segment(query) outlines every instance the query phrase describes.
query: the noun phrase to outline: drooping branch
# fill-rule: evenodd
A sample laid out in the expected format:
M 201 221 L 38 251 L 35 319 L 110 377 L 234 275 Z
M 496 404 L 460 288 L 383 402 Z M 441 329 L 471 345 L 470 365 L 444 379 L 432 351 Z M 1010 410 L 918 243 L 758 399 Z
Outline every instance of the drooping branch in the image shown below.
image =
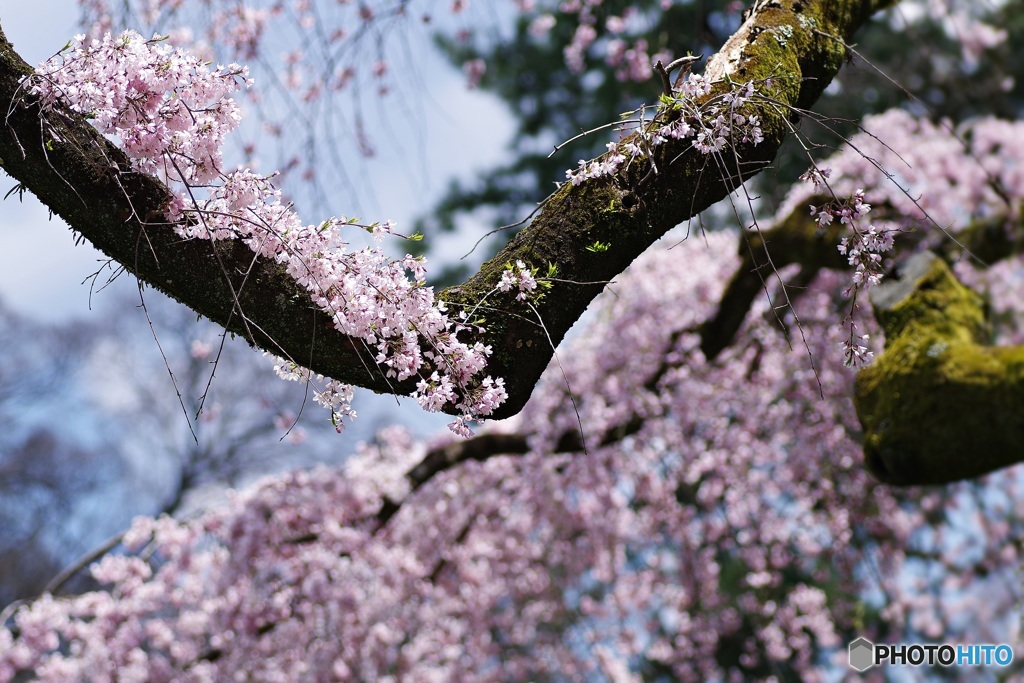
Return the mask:
M 805 207 L 801 206 L 769 229 L 745 232 L 739 239 L 740 264 L 727 286 L 714 316 L 704 323 L 701 330 L 701 349 L 707 359 L 713 359 L 731 344 L 758 295 L 766 292 L 767 282 L 772 273 L 792 264 L 800 264 L 806 271 L 804 279 L 809 281 L 822 268 L 844 268 L 847 264 L 835 247 L 846 226 L 836 223 L 822 230 Z M 831 197 L 814 197 L 809 203 L 819 205 L 827 203 Z
M 495 416 L 514 415 L 525 403 L 557 344 L 602 288 L 601 282 L 610 281 L 665 232 L 723 198 L 743 180 L 762 170 L 774 157 L 791 124 L 792 110 L 811 107 L 847 57 L 844 43 L 876 11 L 895 3 L 891 0 L 759 0 L 739 30 L 707 65 L 706 75 L 718 82 L 717 94 L 728 88 L 723 79 L 739 82 L 774 80 L 771 96 L 751 105 L 761 120 L 765 140 L 756 146 L 740 145 L 717 159 L 701 154 L 686 139 L 670 141 L 658 148 L 653 160 L 660 171 L 652 176 L 639 164 L 615 176 L 562 186 L 527 228 L 465 284 L 440 293 L 452 307 L 473 310 L 487 323 L 481 341 L 494 349 L 488 373 L 505 378 L 509 398 Z M 95 246 L 143 280 L 256 345 L 333 378 L 380 392 L 411 392 L 413 380 L 396 386 L 377 368 L 370 350 L 334 329 L 328 315 L 311 307 L 308 296 L 276 264 L 255 256 L 239 242 L 182 241 L 162 220 L 169 193 L 159 181 L 133 172 L 126 157 L 79 116 L 66 112 L 44 114 L 20 83 L 31 71 L 0 31 L 0 101 L 4 118 L 0 131 L 0 166 Z M 514 293 L 494 292 L 507 263 L 519 260 L 538 268 L 556 265 L 559 280 L 533 311 L 514 300 Z M 603 252 L 586 249 L 597 241 L 611 246 Z

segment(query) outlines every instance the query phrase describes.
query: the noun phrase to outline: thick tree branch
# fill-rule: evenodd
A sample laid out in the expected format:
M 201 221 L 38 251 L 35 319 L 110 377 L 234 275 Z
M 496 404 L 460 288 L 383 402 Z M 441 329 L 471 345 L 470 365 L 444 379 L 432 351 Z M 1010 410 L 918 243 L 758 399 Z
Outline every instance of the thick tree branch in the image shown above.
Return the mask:
M 163 220 L 163 209 L 171 194 L 157 179 L 133 172 L 128 158 L 83 118 L 68 111 L 43 115 L 32 97 L 28 96 L 20 80 L 33 70 L 19 58 L 0 29 L 0 166 L 97 248 L 144 281 L 261 348 L 286 357 L 337 379 L 381 391 L 392 390 L 365 349 L 356 341 L 335 331 L 328 316 L 312 307 L 308 294 L 274 263 L 258 257 L 240 241 L 181 240 Z
M 633 167 L 623 175 L 562 186 L 525 230 L 466 283 L 440 294 L 454 307 L 465 307 L 484 317 L 488 329 L 482 341 L 494 349 L 488 373 L 505 378 L 509 399 L 496 416 L 512 415 L 522 408 L 560 340 L 603 287 L 609 281 L 668 230 L 725 197 L 742 181 L 770 164 L 791 125 L 792 112 L 812 105 L 840 68 L 847 54 L 844 45 L 875 11 L 892 4 L 891 0 L 759 0 L 738 32 L 707 65 L 709 77 L 742 82 L 773 78 L 772 99 L 752 105 L 762 120 L 765 139 L 758 147 L 740 146 L 727 158 L 712 159 L 695 151 L 688 140 L 671 141 L 658 148 L 655 160 L 661 172 L 641 183 L 648 169 Z M 308 296 L 275 264 L 256 257 L 238 242 L 181 241 L 161 220 L 169 191 L 158 181 L 132 172 L 125 156 L 80 117 L 67 113 L 43 114 L 19 83 L 31 71 L 0 31 L 0 102 L 5 116 L 0 131 L 0 166 L 102 251 L 142 279 L 255 345 L 339 380 L 383 392 L 410 392 L 411 382 L 396 386 L 386 380 L 361 343 L 334 330 L 327 315 L 311 307 Z M 493 292 L 507 263 L 519 260 L 542 269 L 549 264 L 557 265 L 559 281 L 533 312 L 508 294 Z M 612 244 L 607 251 L 595 253 L 585 248 L 597 241 Z M 720 81 L 716 93 L 729 87 Z
M 757 2 L 746 22 L 709 62 L 706 73 L 715 80 L 729 78 L 735 82 L 757 81 L 770 77 L 779 84 L 774 103 L 763 102 L 753 107 L 764 123 L 765 141 L 756 147 L 740 146 L 735 158 L 714 160 L 696 151 L 686 139 L 659 146 L 655 161 L 661 171 L 644 183 L 648 168 L 632 168 L 627 178 L 591 179 L 578 186 L 563 185 L 526 230 L 520 233 L 468 283 L 444 293 L 447 299 L 470 307 L 494 286 L 506 263 L 519 259 L 541 269 L 548 263 L 557 264 L 560 280 L 592 283 L 611 280 L 664 233 L 728 195 L 740 182 L 762 170 L 774 157 L 791 124 L 794 110 L 811 106 L 838 71 L 846 56 L 844 44 L 875 10 L 893 3 L 867 2 Z M 489 366 L 491 371 L 505 378 L 510 398 L 501 415 L 513 414 L 525 401 L 552 354 L 544 332 L 557 344 L 603 287 L 595 284 L 559 286 L 536 306 L 546 329 L 527 318 L 506 317 L 488 321 L 488 341 L 496 351 Z M 610 250 L 595 253 L 585 249 L 596 241 L 611 244 Z M 500 301 L 500 308 L 516 310 L 510 296 Z
M 990 336 L 983 299 L 957 280 L 946 264 L 928 251 L 908 260 L 901 278 L 879 286 L 872 295 L 873 308 L 886 336 L 885 350 L 872 365 L 857 374 L 855 404 L 864 432 L 864 451 L 868 467 L 882 480 L 894 484 L 940 484 L 978 476 L 1024 460 L 1024 346 L 994 347 L 986 344 Z

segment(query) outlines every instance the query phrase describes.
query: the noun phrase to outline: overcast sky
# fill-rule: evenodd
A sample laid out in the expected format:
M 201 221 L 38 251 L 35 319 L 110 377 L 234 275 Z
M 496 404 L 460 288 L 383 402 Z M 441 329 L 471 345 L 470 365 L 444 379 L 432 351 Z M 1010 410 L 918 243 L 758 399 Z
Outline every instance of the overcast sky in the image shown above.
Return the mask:
M 358 198 L 342 197 L 328 209 L 335 214 L 357 214 L 367 220 L 391 219 L 408 228 L 415 216 L 428 210 L 454 174 L 466 177 L 499 161 L 512 129 L 511 118 L 492 97 L 466 90 L 462 76 L 443 62 L 423 36 L 423 52 L 417 65 L 431 82 L 430 97 L 423 107 L 424 119 L 406 129 L 407 139 L 396 145 L 379 145 L 379 154 L 373 162 L 352 170 L 353 175 L 366 181 Z M 89 286 L 82 283 L 107 259 L 87 245 L 75 246 L 71 233 L 61 219 L 49 220 L 47 209 L 27 193 L 22 204 L 12 197 L 0 204 L 0 299 L 18 311 L 48 321 L 89 315 Z M 59 50 L 78 29 L 76 22 L 78 12 L 76 0 L 0 0 L 0 24 L 20 55 L 33 65 Z M 0 170 L 0 197 L 15 184 Z M 324 219 L 299 206 L 300 213 L 308 223 Z M 102 304 L 105 295 L 101 292 L 95 300 Z M 122 286 L 131 286 L 125 277 Z

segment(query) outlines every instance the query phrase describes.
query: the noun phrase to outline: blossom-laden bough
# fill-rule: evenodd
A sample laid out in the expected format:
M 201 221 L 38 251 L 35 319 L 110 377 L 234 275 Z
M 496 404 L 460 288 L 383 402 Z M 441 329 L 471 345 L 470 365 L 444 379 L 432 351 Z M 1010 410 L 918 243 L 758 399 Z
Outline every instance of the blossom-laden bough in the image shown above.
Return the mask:
M 400 382 L 419 375 L 414 395 L 424 408 L 435 411 L 447 404 L 462 415 L 452 428 L 466 432 L 465 420 L 489 413 L 504 400 L 503 379 L 477 378 L 491 350 L 479 342 L 467 346 L 457 338 L 467 325 L 449 317 L 425 284 L 422 259 L 388 260 L 380 248 L 349 251 L 342 229 L 360 226 L 380 238 L 393 232 L 391 223 L 360 225 L 356 219 L 329 219 L 316 226 L 303 224 L 270 179 L 244 168 L 223 172 L 222 144 L 241 118 L 237 104 L 228 96 L 242 86 L 251 85 L 245 69 L 236 64 L 211 69 L 194 56 L 164 44 L 162 39 L 146 40 L 131 30 L 119 35 L 90 40 L 78 35 L 72 45 L 46 62 L 23 83 L 28 92 L 38 97 L 44 113 L 54 111 L 59 101 L 93 122 L 100 132 L 118 139 L 135 172 L 156 176 L 174 193 L 162 216 L 179 237 L 189 240 L 240 240 L 256 254 L 279 266 L 331 320 L 336 330 L 365 344 L 386 377 Z M 340 431 L 343 418 L 354 415 L 350 405 L 352 387 L 322 377 L 314 398 L 332 411 L 332 419 Z M 276 367 L 283 378 L 312 381 L 311 372 L 292 359 L 279 359 Z M 429 361 L 434 371 L 424 378 L 422 370 Z

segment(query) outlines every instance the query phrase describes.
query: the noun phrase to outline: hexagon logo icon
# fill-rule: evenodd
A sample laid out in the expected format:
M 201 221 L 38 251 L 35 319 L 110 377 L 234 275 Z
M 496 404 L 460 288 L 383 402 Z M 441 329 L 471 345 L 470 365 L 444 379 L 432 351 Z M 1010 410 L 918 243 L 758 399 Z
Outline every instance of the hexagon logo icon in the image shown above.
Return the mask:
M 861 636 L 849 644 L 849 665 L 859 672 L 863 672 L 874 665 L 874 644 Z

